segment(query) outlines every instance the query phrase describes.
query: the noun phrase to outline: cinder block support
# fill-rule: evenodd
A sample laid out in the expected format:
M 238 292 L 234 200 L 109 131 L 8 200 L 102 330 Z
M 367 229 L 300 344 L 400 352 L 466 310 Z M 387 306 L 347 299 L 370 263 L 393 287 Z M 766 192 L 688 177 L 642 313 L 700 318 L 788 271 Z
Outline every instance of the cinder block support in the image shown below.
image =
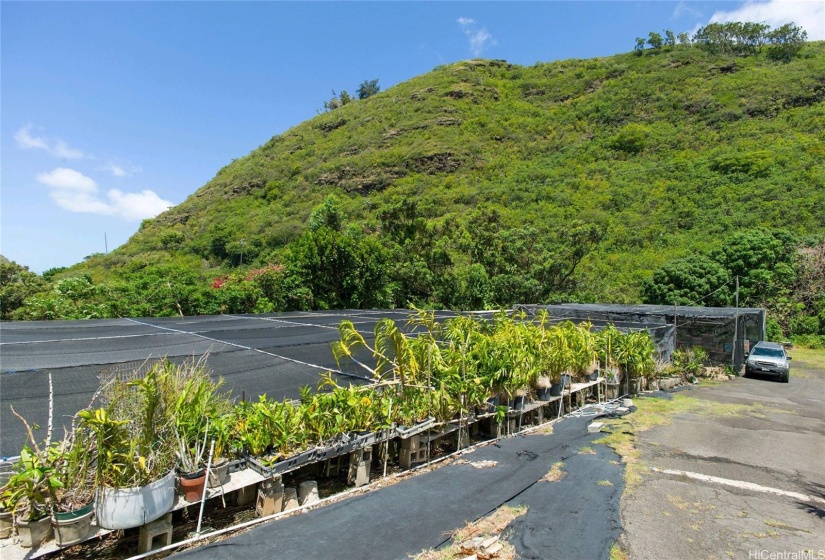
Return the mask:
M 171 545 L 173 533 L 172 516 L 171 512 L 141 527 L 139 533 L 138 553 L 142 554 L 161 547 Z M 161 542 L 155 544 L 157 539 Z
M 423 460 L 423 450 L 421 446 L 419 435 L 415 435 L 401 441 L 401 448 L 399 451 L 399 463 L 402 469 L 410 469 L 414 464 Z
M 372 446 L 369 446 L 352 452 L 349 457 L 350 459 L 348 475 L 348 483 L 357 487 L 363 486 L 369 483 L 370 471 L 370 466 L 372 459 Z
M 493 438 L 498 438 L 502 437 L 504 428 L 503 424 L 496 421 L 495 417 L 491 417 L 484 420 L 485 424 L 485 433 L 489 436 Z
M 319 501 L 319 495 L 316 481 L 305 481 L 300 484 L 297 493 L 298 501 L 301 506 L 310 505 Z
M 259 517 L 263 517 L 281 512 L 283 508 L 284 488 L 279 475 L 271 479 L 263 481 L 260 485 L 257 493 L 256 512 Z
M 288 511 L 299 507 L 299 503 L 296 488 L 290 487 L 284 489 L 283 507 L 283 511 Z
M 257 495 L 257 484 L 250 485 L 240 488 L 236 491 L 236 505 L 240 506 L 244 506 L 249 505 L 255 502 Z

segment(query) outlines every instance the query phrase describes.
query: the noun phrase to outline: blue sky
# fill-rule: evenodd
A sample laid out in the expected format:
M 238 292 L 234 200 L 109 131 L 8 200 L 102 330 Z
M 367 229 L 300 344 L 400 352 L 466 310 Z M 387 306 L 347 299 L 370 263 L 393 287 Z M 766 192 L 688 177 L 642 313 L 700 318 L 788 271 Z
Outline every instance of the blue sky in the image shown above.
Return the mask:
M 822 2 L 769 0 L 765 2 L 440 2 L 302 2 L 197 3 L 193 2 L 1 2 L 0 12 L 0 253 L 36 271 L 77 263 L 91 253 L 105 251 L 104 234 L 110 250 L 125 242 L 138 228 L 140 221 L 184 200 L 226 164 L 317 113 L 333 89 L 354 92 L 363 80 L 377 78 L 383 90 L 444 63 L 475 57 L 504 59 L 515 64 L 610 55 L 632 50 L 635 37 L 668 28 L 680 33 L 717 20 L 765 21 L 775 26 L 792 19 L 807 29 L 811 39 L 825 39 L 825 11 Z

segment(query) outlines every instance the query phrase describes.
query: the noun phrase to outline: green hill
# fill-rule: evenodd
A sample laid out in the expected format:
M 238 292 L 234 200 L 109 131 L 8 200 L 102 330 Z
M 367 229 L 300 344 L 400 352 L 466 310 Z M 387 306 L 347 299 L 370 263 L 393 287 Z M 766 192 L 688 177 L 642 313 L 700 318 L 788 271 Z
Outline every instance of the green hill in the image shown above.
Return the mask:
M 614 302 L 639 301 L 641 282 L 666 261 L 715 247 L 727 234 L 752 227 L 784 228 L 799 237 L 822 233 L 825 216 L 825 43 L 810 43 L 789 63 L 770 61 L 764 54 L 737 56 L 681 46 L 586 60 L 568 60 L 525 67 L 494 60 L 470 60 L 442 66 L 364 100 L 354 101 L 302 123 L 219 170 L 215 177 L 181 204 L 145 223 L 123 247 L 73 267 L 61 276 L 87 272 L 95 282 L 131 282 L 140 271 L 185 270 L 207 284 L 218 275 L 274 263 L 288 265 L 314 287 L 330 281 L 340 292 L 353 275 L 365 283 L 359 296 L 328 297 L 312 292 L 296 306 L 447 305 L 466 307 L 518 301 L 573 298 Z M 353 245 L 346 263 L 324 262 L 322 243 L 305 235 L 313 210 L 332 193 L 338 198 L 316 213 L 314 229 L 329 230 Z M 319 279 L 311 266 L 347 268 L 338 278 Z

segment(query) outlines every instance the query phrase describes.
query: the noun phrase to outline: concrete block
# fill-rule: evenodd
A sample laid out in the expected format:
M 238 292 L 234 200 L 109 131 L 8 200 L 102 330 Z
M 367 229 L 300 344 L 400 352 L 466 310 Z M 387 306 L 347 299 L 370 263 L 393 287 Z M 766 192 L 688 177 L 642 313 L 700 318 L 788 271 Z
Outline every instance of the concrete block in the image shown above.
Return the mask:
M 257 495 L 257 484 L 246 486 L 241 488 L 236 491 L 236 505 L 241 506 L 249 505 L 255 502 Z
M 591 434 L 600 432 L 601 428 L 605 425 L 604 424 L 603 422 L 593 422 L 588 425 L 588 433 L 592 433 Z
M 351 452 L 350 459 L 348 477 L 348 484 L 352 484 L 356 487 L 364 486 L 369 483 L 370 467 L 372 459 L 372 446 Z
M 305 481 L 300 484 L 297 493 L 298 501 L 301 506 L 310 505 L 319 501 L 320 500 L 316 481 Z
M 173 527 L 172 522 L 172 514 L 168 513 L 158 519 L 140 527 L 138 549 L 139 554 L 145 553 L 155 549 L 172 544 Z
M 299 503 L 297 493 L 297 489 L 290 487 L 284 489 L 283 506 L 283 511 L 289 511 L 295 509 L 299 507 Z

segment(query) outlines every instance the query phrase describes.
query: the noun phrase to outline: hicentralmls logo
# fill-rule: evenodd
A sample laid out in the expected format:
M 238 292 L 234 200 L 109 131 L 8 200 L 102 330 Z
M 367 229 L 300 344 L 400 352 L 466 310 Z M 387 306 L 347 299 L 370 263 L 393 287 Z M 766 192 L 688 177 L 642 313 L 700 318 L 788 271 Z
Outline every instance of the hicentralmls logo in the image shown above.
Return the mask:
M 785 551 L 752 550 L 748 552 L 748 556 L 749 560 L 825 560 L 825 550 L 822 549 L 817 551 L 811 550 Z

